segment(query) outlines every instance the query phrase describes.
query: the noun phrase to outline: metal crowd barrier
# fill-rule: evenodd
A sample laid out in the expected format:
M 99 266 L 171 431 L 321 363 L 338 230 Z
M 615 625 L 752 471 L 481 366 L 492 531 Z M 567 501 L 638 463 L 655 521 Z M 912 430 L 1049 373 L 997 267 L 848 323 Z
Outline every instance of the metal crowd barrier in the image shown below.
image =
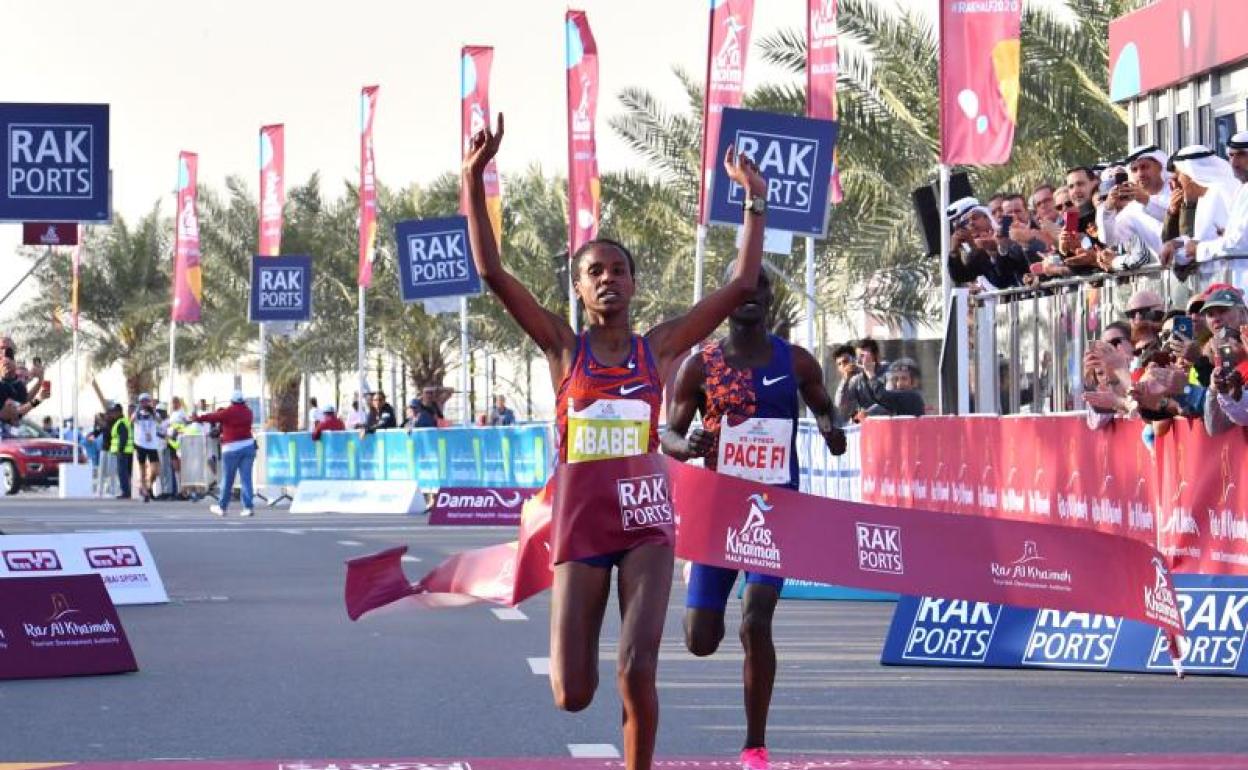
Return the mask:
M 116 456 L 110 452 L 101 451 L 99 455 L 99 461 L 96 465 L 93 482 L 93 494 L 97 497 L 112 497 L 120 493 L 117 476 Z
M 219 440 L 205 435 L 183 435 L 179 438 L 179 456 L 181 467 L 178 481 L 180 492 L 195 495 L 208 495 L 216 485 L 220 472 L 219 455 Z
M 1171 270 L 1152 265 L 1139 270 L 1048 281 L 1039 286 L 969 294 L 960 289 L 951 304 L 941 369 L 942 413 L 1033 414 L 1083 409 L 1083 357 L 1090 341 L 1096 340 L 1109 323 L 1123 319 L 1128 298 L 1139 289 L 1152 289 L 1162 296 L 1168 308 L 1183 308 L 1189 299 L 1213 282 L 1226 282 L 1248 290 L 1248 255 L 1232 255 L 1204 263 L 1183 282 Z

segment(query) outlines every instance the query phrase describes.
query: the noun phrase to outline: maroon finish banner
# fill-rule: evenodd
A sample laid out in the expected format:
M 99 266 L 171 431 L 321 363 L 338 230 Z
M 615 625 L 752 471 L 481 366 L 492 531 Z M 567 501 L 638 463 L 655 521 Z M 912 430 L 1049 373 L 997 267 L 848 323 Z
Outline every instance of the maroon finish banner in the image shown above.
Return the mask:
M 285 199 L 284 184 L 284 125 L 278 124 L 261 127 L 260 132 L 260 186 L 258 255 L 263 256 L 276 256 L 280 254 Z
M 429 512 L 428 525 L 519 525 L 523 504 L 538 492 L 538 488 L 492 487 L 485 488 L 477 487 L 467 488 L 443 487 L 438 489 Z
M 601 208 L 601 188 L 597 161 L 595 132 L 599 86 L 598 53 L 586 12 L 569 10 L 566 15 L 568 141 L 569 177 L 568 213 L 569 231 L 569 255 L 574 254 L 583 244 L 597 237 Z
M 72 246 L 78 244 L 78 223 L 48 223 L 42 222 L 30 223 L 23 223 L 23 229 L 22 244 L 29 246 Z
M 615 492 L 594 496 L 597 523 L 610 518 L 623 522 L 618 537 L 628 537 L 629 521 L 660 533 L 677 511 L 676 555 L 701 563 L 865 589 L 1110 615 L 1138 620 L 1180 634 L 1183 626 L 1168 568 L 1150 544 L 1117 535 L 1037 523 L 848 503 L 755 483 L 650 455 L 647 467 L 621 467 L 619 459 L 560 467 L 555 476 L 559 496 L 585 496 L 595 489 Z M 587 547 L 567 545 L 598 534 L 562 535 L 535 512 L 550 490 L 551 484 L 527 508 L 520 541 L 454 555 L 414 586 L 408 583 L 401 569 L 402 548 L 348 562 L 346 601 L 351 618 L 398 599 L 415 595 L 425 606 L 452 603 L 422 594 L 458 595 L 458 604 L 473 598 L 513 604 L 550 584 L 550 561 L 611 551 L 616 541 L 593 542 Z M 563 503 L 555 502 L 557 522 L 566 517 Z M 568 466 L 578 473 L 559 477 Z
M 179 158 L 179 167 L 175 232 L 174 290 L 172 308 L 172 321 L 195 324 L 201 320 L 202 278 L 200 263 L 200 246 L 197 207 L 197 153 L 181 152 Z
M 117 673 L 137 671 L 138 667 L 119 618 L 99 574 L 0 579 L 0 679 L 39 678 Z
M 744 77 L 750 42 L 754 0 L 711 0 L 705 101 L 704 106 L 698 224 L 709 223 L 709 206 L 707 202 L 711 194 L 714 173 L 719 168 L 720 158 L 716 157 L 723 108 L 741 106 L 744 92 Z
M 1102 430 L 1090 430 L 1081 415 L 1021 417 L 934 417 L 867 420 L 862 429 L 862 489 L 865 502 L 1058 525 L 1121 535 L 1156 547 L 1175 572 L 1248 575 L 1248 485 L 1238 486 L 1248 457 L 1246 431 L 1236 430 L 1210 438 L 1198 421 L 1177 420 L 1150 452 L 1141 439 L 1141 421 L 1116 421 Z
M 1021 51 L 1020 40 L 1022 0 L 940 0 L 940 60 L 939 69 L 941 162 L 945 164 L 1001 164 L 1009 162 L 1017 118 Z
M 357 285 L 365 289 L 371 286 L 373 261 L 375 252 L 378 221 L 373 128 L 379 86 L 365 86 L 361 92 L 360 115 L 361 119 L 359 204 L 358 225 L 358 264 Z
M 837 22 L 838 0 L 808 0 L 807 29 L 807 116 L 811 118 L 838 121 L 838 108 L 836 91 L 839 72 L 839 36 Z M 839 203 L 843 198 L 834 149 L 834 158 L 830 194 L 833 203 Z

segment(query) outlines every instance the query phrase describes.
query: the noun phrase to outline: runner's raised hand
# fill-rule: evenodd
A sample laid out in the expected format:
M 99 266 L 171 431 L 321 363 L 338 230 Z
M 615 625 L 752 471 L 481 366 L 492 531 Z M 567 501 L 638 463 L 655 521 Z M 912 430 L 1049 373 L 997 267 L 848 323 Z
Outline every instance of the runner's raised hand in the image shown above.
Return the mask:
M 504 134 L 504 115 L 500 112 L 497 119 L 497 129 L 492 132 L 487 122 L 485 127 L 471 137 L 468 151 L 463 160 L 463 171 L 474 177 L 481 176 L 489 162 L 496 156 Z

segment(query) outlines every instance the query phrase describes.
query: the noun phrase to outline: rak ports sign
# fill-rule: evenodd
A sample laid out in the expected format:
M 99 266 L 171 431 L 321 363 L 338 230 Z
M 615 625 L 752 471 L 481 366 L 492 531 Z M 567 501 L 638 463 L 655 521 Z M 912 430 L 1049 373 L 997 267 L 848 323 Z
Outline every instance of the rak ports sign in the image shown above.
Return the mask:
M 0 221 L 47 222 L 106 222 L 110 220 L 109 189 L 109 105 L 0 103 L 0 171 L 4 176 L 0 191 Z

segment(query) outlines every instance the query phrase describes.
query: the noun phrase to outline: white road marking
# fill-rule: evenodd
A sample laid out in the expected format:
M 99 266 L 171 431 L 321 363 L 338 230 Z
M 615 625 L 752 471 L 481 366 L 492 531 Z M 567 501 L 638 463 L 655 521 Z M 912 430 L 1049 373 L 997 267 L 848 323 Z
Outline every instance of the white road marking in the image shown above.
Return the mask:
M 549 676 L 550 672 L 550 658 L 546 657 L 529 657 L 527 661 L 532 673 L 539 676 Z
M 586 744 L 568 744 L 567 746 L 570 753 L 573 758 L 598 758 L 602 759 L 615 758 L 620 758 L 621 754 L 613 744 L 602 743 L 596 744 L 584 743 Z
M 357 546 L 361 546 L 364 544 L 358 541 L 352 540 L 338 540 L 337 543 L 344 546 L 349 546 L 353 547 Z
M 288 528 L 282 527 L 260 527 L 241 529 L 223 529 L 219 527 L 180 527 L 140 528 L 146 534 L 242 534 L 260 532 L 282 533 Z M 425 525 L 415 526 L 344 526 L 302 527 L 303 532 L 320 532 L 324 533 L 347 532 L 419 532 L 428 533 L 428 529 Z M 107 528 L 97 527 L 75 530 L 79 532 L 93 532 L 123 530 L 131 530 L 136 527 L 121 525 Z
M 492 608 L 491 611 L 500 621 L 525 621 L 529 619 L 522 611 L 516 608 Z
M 299 529 L 283 529 L 278 531 L 286 534 L 295 535 L 302 535 L 306 533 L 303 530 Z

